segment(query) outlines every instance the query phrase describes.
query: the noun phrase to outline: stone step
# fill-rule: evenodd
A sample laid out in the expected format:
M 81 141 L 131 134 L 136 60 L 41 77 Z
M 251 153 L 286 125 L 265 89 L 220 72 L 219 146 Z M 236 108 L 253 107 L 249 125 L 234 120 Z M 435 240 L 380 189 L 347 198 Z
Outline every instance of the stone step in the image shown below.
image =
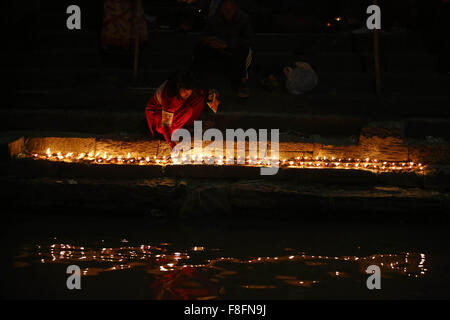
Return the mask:
M 91 86 L 117 86 L 121 83 L 132 82 L 132 70 L 116 69 L 56 69 L 44 70 L 32 68 L 7 71 L 4 74 L 6 78 L 15 79 L 9 83 L 10 88 L 18 90 L 41 90 L 46 89 L 50 92 L 64 88 L 80 88 Z M 423 95 L 445 95 L 450 84 L 450 78 L 431 73 L 419 73 L 412 77 L 407 73 L 383 73 L 381 79 L 385 94 L 409 94 L 413 95 L 419 93 Z M 314 89 L 313 94 L 349 94 L 362 93 L 373 94 L 375 76 L 371 73 L 357 73 L 321 72 L 317 71 L 319 78 L 318 86 Z M 139 85 L 143 87 L 156 88 L 171 75 L 172 71 L 164 69 L 141 70 L 139 74 Z M 280 86 L 279 90 L 281 95 L 285 80 L 281 66 L 267 69 L 255 69 L 250 75 L 252 79 L 251 88 L 257 92 L 264 91 L 260 81 L 271 73 L 276 76 Z M 217 76 L 214 80 L 218 87 L 225 88 L 230 87 L 227 79 Z
M 220 92 L 221 101 L 220 112 L 227 112 L 274 113 L 274 111 L 283 114 L 311 114 L 322 115 L 326 114 L 349 115 L 375 119 L 384 119 L 389 120 L 408 117 L 450 117 L 450 111 L 447 107 L 450 102 L 450 98 L 446 92 L 438 92 L 434 95 L 423 91 L 412 92 L 407 90 L 389 93 L 380 100 L 372 93 L 362 90 L 353 90 L 351 86 L 340 91 L 332 85 L 318 87 L 317 91 L 313 91 L 305 95 L 291 95 L 280 90 L 271 92 L 261 90 L 257 84 L 253 84 L 252 95 L 248 100 L 238 99 L 227 83 L 225 86 L 215 86 Z M 96 81 L 88 87 L 83 87 L 84 83 L 78 83 L 77 87 L 53 89 L 29 89 L 10 91 L 6 98 L 9 107 L 36 111 L 44 109 L 65 110 L 112 110 L 130 112 L 141 112 L 152 95 L 154 89 L 146 87 L 137 89 L 105 85 Z
M 4 110 L 0 111 L 2 131 L 11 131 L 62 132 L 72 132 L 84 134 L 110 134 L 148 137 L 149 133 L 145 117 L 144 108 L 138 112 L 130 112 L 125 110 L 119 111 L 86 110 Z M 351 116 L 344 117 L 340 116 L 299 115 L 292 114 L 233 112 L 221 112 L 214 116 L 214 127 L 223 130 L 230 128 L 246 128 L 267 129 L 276 128 L 283 132 L 296 131 L 299 135 L 303 134 L 305 137 L 317 135 L 324 137 L 343 137 L 342 143 L 351 144 L 357 141 L 362 127 L 365 121 L 359 117 Z
M 282 167 L 275 171 L 276 175 L 262 175 L 261 167 L 245 165 L 214 165 L 196 164 L 174 165 L 170 164 L 162 165 L 105 164 L 92 164 L 72 162 L 27 159 L 14 159 L 2 164 L 2 168 L 6 170 L 3 178 L 16 178 L 20 179 L 29 178 L 37 179 L 48 178 L 70 179 L 141 180 L 159 178 L 199 179 L 221 180 L 240 179 L 267 181 L 284 181 L 306 185 L 313 184 L 331 185 L 340 188 L 337 186 L 372 186 L 381 185 L 403 187 L 421 187 L 434 188 L 437 182 L 442 180 L 443 175 L 411 172 L 385 172 L 381 173 L 352 169 L 331 169 L 321 168 L 317 169 L 303 168 L 286 168 Z
M 229 140 L 225 133 L 227 129 L 252 129 L 257 136 L 259 129 L 276 129 L 280 130 L 279 143 L 280 159 L 293 159 L 298 157 L 341 158 L 363 159 L 368 158 L 383 161 L 412 161 L 430 164 L 448 164 L 450 157 L 450 140 L 448 136 L 435 136 L 433 141 L 410 135 L 409 129 L 412 125 L 419 133 L 426 129 L 425 124 L 433 122 L 430 120 L 421 122 L 413 119 L 405 122 L 364 122 L 358 118 L 294 116 L 229 114 L 218 114 L 212 127 L 220 130 L 224 139 Z M 3 149 L 9 149 L 11 157 L 22 152 L 44 155 L 48 147 L 55 152 L 80 154 L 95 153 L 124 157 L 129 153 L 134 157 L 167 157 L 171 154 L 167 144 L 164 140 L 150 138 L 143 115 L 120 114 L 110 115 L 97 122 L 93 114 L 63 114 L 66 118 L 54 114 L 41 114 L 37 117 L 32 114 L 26 115 L 33 120 L 40 120 L 39 126 L 18 122 L 23 119 L 7 119 L 10 123 L 17 122 L 16 131 L 4 132 Z M 450 122 L 449 121 L 434 121 L 435 127 L 444 129 Z M 204 131 L 212 126 L 201 126 Z M 201 138 L 191 134 L 193 139 Z M 3 126 L 4 130 L 8 130 L 8 126 Z M 224 144 L 224 151 L 228 147 Z
M 373 40 L 371 34 L 365 35 L 355 35 L 349 32 L 345 33 L 312 33 L 294 34 L 272 33 L 256 33 L 253 46 L 255 51 L 266 52 L 290 52 L 294 53 L 333 52 L 340 52 L 344 51 L 355 52 L 373 52 Z M 40 36 L 38 48 L 44 49 L 59 48 L 75 48 L 94 49 L 99 46 L 100 36 L 100 29 L 96 31 L 84 29 L 75 31 L 67 30 L 63 28 L 53 29 L 44 29 L 40 31 Z M 198 33 L 180 33 L 169 31 L 165 32 L 149 32 L 147 47 L 153 51 L 173 51 L 178 50 L 191 51 L 200 34 Z M 422 44 L 421 35 L 415 33 L 405 34 L 396 34 L 384 33 L 380 35 L 380 48 L 381 52 L 391 52 L 400 51 L 404 52 L 421 50 Z
M 1 54 L 3 67 L 7 69 L 16 68 L 44 68 L 48 69 L 57 68 L 73 68 L 78 69 L 83 68 L 110 67 L 132 69 L 134 58 L 132 52 L 125 54 L 104 54 L 75 50 L 74 51 L 44 52 L 30 54 L 18 53 L 12 57 L 8 54 Z M 280 67 L 292 64 L 297 61 L 307 61 L 319 72 L 362 72 L 371 73 L 374 69 L 374 60 L 372 54 L 343 52 L 321 53 L 309 55 L 296 55 L 288 53 L 267 53 L 255 52 L 253 63 L 253 68 L 264 68 L 276 66 Z M 381 55 L 381 71 L 386 72 L 402 72 L 407 73 L 434 72 L 437 67 L 438 58 L 434 55 L 423 53 L 412 53 L 406 54 L 393 53 Z M 192 53 L 186 52 L 172 52 L 156 53 L 147 48 L 140 56 L 140 70 L 164 69 L 172 70 L 187 67 L 192 63 Z
M 441 191 L 393 187 L 388 188 L 375 186 L 338 188 L 331 186 L 253 181 L 246 180 L 211 182 L 212 181 L 162 178 L 131 180 L 72 179 L 58 178 L 34 179 L 7 179 L 2 177 L 1 182 L 9 186 L 0 196 L 5 204 L 5 212 L 21 213 L 29 216 L 37 212 L 44 212 L 48 215 L 61 217 L 66 216 L 104 216 L 109 218 L 126 216 L 160 219 L 187 219 L 196 221 L 213 220 L 224 218 L 233 219 L 233 223 L 246 218 L 329 222 L 375 222 L 386 222 L 391 224 L 397 222 L 448 222 L 449 201 L 447 193 Z

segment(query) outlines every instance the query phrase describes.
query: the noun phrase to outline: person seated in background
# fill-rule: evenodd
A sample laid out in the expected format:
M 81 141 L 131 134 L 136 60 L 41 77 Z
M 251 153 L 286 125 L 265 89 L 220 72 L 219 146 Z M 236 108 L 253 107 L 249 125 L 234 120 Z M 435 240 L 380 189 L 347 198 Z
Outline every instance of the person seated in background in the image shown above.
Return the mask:
M 207 69 L 214 61 L 216 66 L 220 66 L 225 67 L 229 76 L 233 86 L 238 90 L 238 96 L 244 98 L 249 97 L 248 80 L 248 71 L 252 58 L 252 53 L 251 46 L 253 38 L 253 32 L 249 16 L 240 9 L 237 0 L 221 0 L 215 14 L 209 21 L 206 29 L 195 49 L 194 56 L 193 69 L 201 75 L 207 72 Z
M 217 91 L 202 89 L 190 71 L 179 71 L 172 77 L 164 82 L 155 92 L 148 102 L 145 111 L 147 122 L 152 136 L 155 136 L 155 132 L 164 138 L 171 148 L 175 147 L 175 142 L 171 140 L 172 133 L 177 129 L 189 127 L 199 118 L 206 103 L 211 109 L 215 113 L 219 104 Z

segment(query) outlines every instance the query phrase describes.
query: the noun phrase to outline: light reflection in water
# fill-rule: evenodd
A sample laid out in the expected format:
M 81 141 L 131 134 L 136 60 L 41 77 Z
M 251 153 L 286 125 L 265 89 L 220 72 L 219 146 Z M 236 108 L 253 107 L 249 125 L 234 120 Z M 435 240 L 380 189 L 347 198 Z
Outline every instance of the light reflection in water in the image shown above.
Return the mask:
M 45 264 L 63 263 L 80 265 L 83 276 L 95 276 L 107 272 L 139 268 L 156 277 L 158 286 L 157 298 L 198 299 L 215 298 L 225 291 L 223 284 L 225 279 L 232 280 L 233 284 L 247 290 L 270 290 L 283 285 L 308 288 L 319 286 L 324 277 L 330 279 L 343 279 L 365 275 L 365 271 L 369 265 L 378 265 L 382 271 L 382 277 L 391 277 L 395 276 L 417 278 L 425 276 L 429 269 L 426 254 L 409 252 L 393 254 L 376 254 L 368 256 L 343 256 L 313 255 L 290 248 L 283 249 L 284 254 L 273 256 L 223 256 L 220 249 L 197 245 L 186 249 L 174 248 L 168 243 L 132 245 L 126 239 L 122 239 L 118 247 L 107 247 L 102 243 L 96 246 L 86 246 L 57 243 L 46 245 L 38 245 L 30 249 L 24 249 L 21 255 L 16 257 L 16 268 L 38 263 Z M 237 282 L 233 280 L 241 273 L 246 272 L 243 268 L 255 269 L 277 265 L 291 265 L 295 271 L 301 266 L 305 268 L 313 268 L 322 274 L 311 280 L 311 275 L 300 278 L 298 271 L 295 275 L 279 274 L 288 273 L 286 268 L 281 267 L 272 272 L 272 277 L 258 282 L 246 281 L 244 277 Z M 215 287 L 212 291 L 206 287 Z

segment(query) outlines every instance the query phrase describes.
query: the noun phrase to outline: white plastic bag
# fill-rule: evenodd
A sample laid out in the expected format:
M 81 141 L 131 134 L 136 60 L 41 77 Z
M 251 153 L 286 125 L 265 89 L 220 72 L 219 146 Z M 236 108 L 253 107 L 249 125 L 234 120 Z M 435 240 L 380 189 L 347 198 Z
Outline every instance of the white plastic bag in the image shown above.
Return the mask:
M 291 93 L 296 95 L 305 93 L 312 90 L 318 83 L 318 76 L 309 64 L 304 62 L 296 62 L 294 68 L 289 67 L 285 67 L 283 70 L 286 77 L 286 89 Z

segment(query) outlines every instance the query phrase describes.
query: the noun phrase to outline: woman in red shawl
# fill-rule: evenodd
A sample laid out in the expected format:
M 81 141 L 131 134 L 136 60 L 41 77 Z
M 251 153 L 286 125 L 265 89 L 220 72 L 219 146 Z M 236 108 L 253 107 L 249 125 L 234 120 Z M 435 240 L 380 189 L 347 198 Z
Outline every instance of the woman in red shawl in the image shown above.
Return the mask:
M 179 72 L 173 77 L 162 84 L 150 99 L 147 104 L 145 111 L 149 128 L 152 135 L 156 132 L 162 135 L 172 149 L 176 143 L 171 140 L 172 133 L 179 128 L 190 126 L 199 118 L 205 103 L 216 113 L 219 101 L 216 99 L 217 93 L 213 90 L 208 90 L 200 89 L 191 73 L 187 72 Z

